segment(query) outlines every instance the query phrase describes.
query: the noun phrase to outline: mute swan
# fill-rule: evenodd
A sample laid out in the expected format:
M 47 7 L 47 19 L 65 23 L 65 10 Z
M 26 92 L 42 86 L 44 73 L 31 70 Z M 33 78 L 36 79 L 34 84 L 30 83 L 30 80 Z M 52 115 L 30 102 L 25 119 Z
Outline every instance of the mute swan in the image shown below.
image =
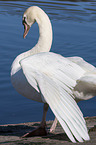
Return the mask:
M 12 65 L 11 74 L 11 80 L 14 87 L 20 94 L 28 98 L 39 102 L 43 102 L 44 104 L 43 116 L 40 127 L 36 130 L 30 133 L 27 133 L 24 137 L 30 136 L 34 134 L 37 135 L 42 135 L 46 134 L 45 128 L 46 124 L 46 114 L 49 106 L 60 123 L 62 127 L 71 141 L 75 143 L 77 139 L 77 141 L 82 142 L 85 140 L 90 140 L 87 129 L 85 121 L 82 113 L 77 105 L 76 101 L 85 100 L 91 98 L 96 95 L 96 68 L 90 64 L 84 61 L 82 58 L 76 57 L 65 58 L 60 55 L 51 52 L 47 52 L 50 50 L 52 42 L 52 30 L 51 23 L 46 13 L 40 8 L 36 6 L 33 6 L 28 8 L 25 12 L 23 16 L 24 33 L 23 37 L 25 38 L 30 28 L 33 23 L 37 22 L 39 27 L 39 34 L 40 34 L 38 42 L 32 49 L 17 56 Z M 55 120 L 55 128 L 56 126 L 56 118 Z

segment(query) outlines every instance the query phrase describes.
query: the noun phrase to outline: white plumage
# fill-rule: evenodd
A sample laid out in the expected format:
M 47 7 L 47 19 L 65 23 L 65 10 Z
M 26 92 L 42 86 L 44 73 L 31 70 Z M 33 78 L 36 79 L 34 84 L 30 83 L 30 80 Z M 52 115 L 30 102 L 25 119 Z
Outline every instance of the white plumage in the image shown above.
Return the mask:
M 36 90 L 40 90 L 41 96 L 44 98 L 41 100 L 46 100 L 43 102 L 47 102 L 49 105 L 51 109 L 61 124 L 66 133 L 73 143 L 74 141 L 75 143 L 74 135 L 76 139 L 81 142 L 84 140 L 89 140 L 89 137 L 87 131 L 86 124 L 83 117 L 82 113 L 74 100 L 73 92 L 74 88 L 77 84 L 76 81 L 81 80 L 82 80 L 83 76 L 86 76 L 88 70 L 86 71 L 81 67 L 75 63 L 74 63 L 68 59 L 56 54 L 50 52 L 40 53 L 33 56 L 27 58 L 21 61 L 20 63 L 22 67 L 24 73 L 28 81 L 32 87 L 34 87 L 33 82 L 33 77 L 37 88 L 35 85 Z M 74 96 L 76 97 L 77 100 L 78 98 L 78 96 Z M 35 61 L 35 65 L 34 63 Z
M 88 133 L 85 120 L 84 121 L 83 115 L 75 101 L 85 100 L 91 98 L 95 95 L 96 95 L 96 68 L 83 60 L 82 58 L 76 57 L 65 58 L 60 55 L 50 52 L 45 52 L 50 50 L 49 47 L 50 47 L 52 42 L 52 38 L 51 24 L 48 17 L 47 16 L 41 9 L 35 6 L 36 7 L 30 7 L 24 14 L 23 18 L 29 25 L 29 21 L 31 23 L 30 25 L 34 23 L 34 18 L 37 23 L 38 23 L 40 31 L 40 37 L 38 42 L 34 48 L 29 51 L 22 54 L 17 57 L 14 61 L 12 67 L 11 76 L 13 85 L 19 93 L 28 98 L 37 101 L 49 104 L 50 107 L 56 117 L 72 142 L 76 142 L 77 139 L 79 142 L 83 142 L 83 140 L 89 140 L 90 138 L 88 134 Z M 43 31 L 43 26 L 48 28 L 47 30 Z M 47 40 L 45 37 L 46 36 L 51 38 Z M 26 30 L 25 32 L 25 36 L 27 34 Z M 29 16 L 28 18 L 26 17 Z

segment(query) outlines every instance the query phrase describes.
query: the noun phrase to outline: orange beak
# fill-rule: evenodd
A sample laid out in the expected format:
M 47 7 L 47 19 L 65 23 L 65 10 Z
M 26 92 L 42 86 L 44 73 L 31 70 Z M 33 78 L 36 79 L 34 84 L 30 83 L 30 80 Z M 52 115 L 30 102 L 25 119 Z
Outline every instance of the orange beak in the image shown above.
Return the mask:
M 23 37 L 24 39 L 27 35 L 29 31 L 30 27 L 26 22 L 23 23 L 24 27 L 24 32 Z
M 27 24 L 25 16 L 22 21 L 22 23 L 24 26 L 24 31 L 23 38 L 25 38 L 28 33 L 28 32 L 30 28 L 31 27 Z

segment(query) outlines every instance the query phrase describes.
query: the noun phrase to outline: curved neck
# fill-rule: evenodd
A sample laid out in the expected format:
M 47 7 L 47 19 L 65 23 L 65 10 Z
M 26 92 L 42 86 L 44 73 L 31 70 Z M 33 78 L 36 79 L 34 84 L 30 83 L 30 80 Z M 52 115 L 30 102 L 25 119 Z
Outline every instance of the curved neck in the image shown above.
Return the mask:
M 39 29 L 39 39 L 37 43 L 33 48 L 28 51 L 21 54 L 17 56 L 12 65 L 11 75 L 12 74 L 13 74 L 17 72 L 20 68 L 20 63 L 19 65 L 20 60 L 24 59 L 25 58 L 34 54 L 42 52 L 46 52 L 50 51 L 52 42 L 52 28 L 51 23 L 46 13 L 41 9 L 40 8 L 39 13 L 35 13 L 36 15 L 36 22 L 38 23 Z
M 29 56 L 33 55 L 37 53 L 43 52 L 47 52 L 50 51 L 52 42 L 52 28 L 51 23 L 47 15 L 42 9 L 35 7 L 37 9 L 35 9 L 36 11 L 34 12 L 35 16 L 35 19 L 38 24 L 39 28 L 39 39 L 37 43 L 33 48 L 28 51 L 21 54 L 17 56 L 15 60 L 13 62 L 11 68 L 12 68 L 11 71 L 11 75 L 13 75 L 18 71 L 22 68 L 21 67 L 19 63 L 21 60 Z
M 30 55 L 42 52 L 46 52 L 50 51 L 52 43 L 52 28 L 51 23 L 47 15 L 42 10 L 40 14 L 39 12 L 39 14 L 36 18 L 36 21 L 39 27 L 39 39 L 36 45 L 30 50 L 28 51 L 32 54 Z

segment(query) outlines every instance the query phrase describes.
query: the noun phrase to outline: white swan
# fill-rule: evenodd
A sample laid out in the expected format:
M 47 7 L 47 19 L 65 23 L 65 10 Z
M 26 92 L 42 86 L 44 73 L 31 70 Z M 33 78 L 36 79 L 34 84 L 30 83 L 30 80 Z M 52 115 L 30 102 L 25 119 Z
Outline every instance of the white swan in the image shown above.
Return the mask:
M 52 30 L 50 21 L 48 17 L 44 11 L 38 7 L 37 6 L 33 6 L 33 7 L 28 8 L 25 12 L 23 16 L 23 23 L 25 31 L 24 32 L 24 38 L 25 38 L 31 26 L 35 21 L 38 23 L 40 36 L 37 44 L 32 49 L 17 56 L 12 65 L 11 74 L 11 80 L 14 87 L 20 94 L 28 98 L 39 102 L 43 102 L 44 104 L 44 112 L 40 128 L 32 132 L 25 135 L 25 137 L 33 135 L 33 134 L 38 135 L 43 135 L 47 133 L 42 131 L 46 124 L 46 115 L 48 108 L 48 104 L 60 123 L 67 135 L 70 139 L 72 142 L 76 142 L 76 138 L 79 142 L 83 142 L 83 140 L 89 140 L 90 138 L 88 134 L 88 133 L 85 121 L 83 117 L 83 115 L 75 101 L 86 100 L 96 95 L 96 68 L 83 60 L 82 58 L 76 57 L 69 58 L 65 58 L 60 55 L 51 52 L 47 52 L 50 50 L 52 42 Z M 56 125 L 56 118 L 55 120 L 55 127 Z M 39 130 L 40 132 L 36 131 Z

